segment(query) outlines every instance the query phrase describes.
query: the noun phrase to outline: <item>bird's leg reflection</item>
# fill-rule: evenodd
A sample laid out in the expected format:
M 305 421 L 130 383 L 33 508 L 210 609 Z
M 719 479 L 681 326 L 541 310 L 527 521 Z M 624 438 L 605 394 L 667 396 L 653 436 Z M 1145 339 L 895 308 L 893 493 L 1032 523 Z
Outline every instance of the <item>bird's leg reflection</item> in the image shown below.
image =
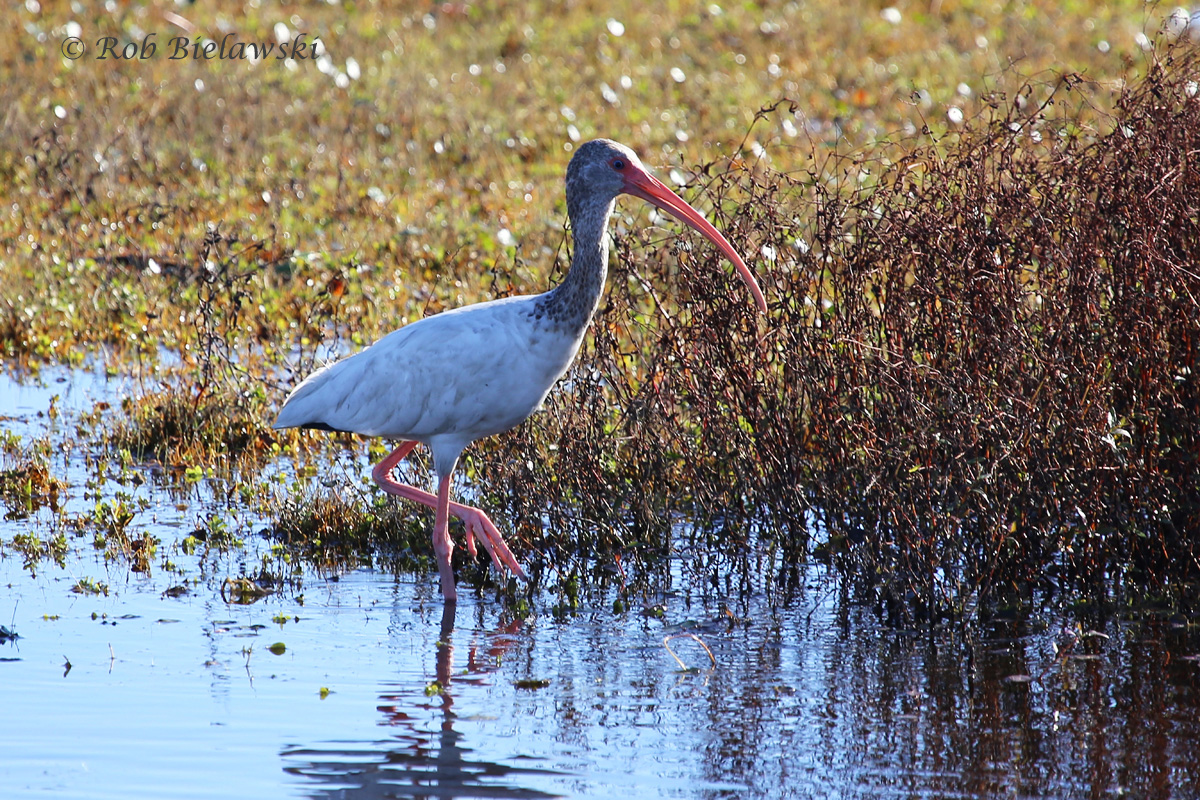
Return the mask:
M 393 728 L 396 739 L 408 745 L 389 753 L 388 764 L 427 788 L 434 786 L 451 797 L 461 793 L 471 794 L 473 788 L 478 788 L 481 775 L 493 780 L 498 776 L 510 772 L 511 768 L 471 761 L 468 757 L 472 749 L 464 744 L 465 735 L 454 727 L 460 721 L 455 709 L 455 693 L 470 691 L 471 686 L 483 683 L 496 671 L 504 653 L 517 643 L 513 635 L 522 625 L 519 619 L 492 631 L 468 630 L 469 642 L 465 668 L 455 672 L 454 632 L 458 603 L 446 602 L 443 606 L 439 633 L 434 650 L 434 680 L 427 683 L 414 704 L 414 686 L 398 687 L 382 694 L 379 709 L 384 715 L 383 724 Z M 429 720 L 428 713 L 441 711 L 440 720 Z
M 474 631 L 468 647 L 465 668 L 456 673 L 454 666 L 454 632 L 457 602 L 446 602 L 442 609 L 441 623 L 434 654 L 434 680 L 424 687 L 425 698 L 441 697 L 440 707 L 444 714 L 443 728 L 457 718 L 454 712 L 454 684 L 478 685 L 486 682 L 489 676 L 497 670 L 503 656 L 517 641 L 513 636 L 522 626 L 522 620 L 513 620 L 492 631 Z M 393 703 L 403 698 L 403 693 L 381 695 L 385 703 L 378 707 L 387 717 L 385 725 L 413 728 L 414 717 Z M 430 701 L 421 707 L 428 709 L 437 707 Z
M 436 645 L 435 658 L 435 669 L 436 679 L 443 698 L 443 709 L 448 719 L 452 717 L 451 708 L 453 704 L 452 695 L 448 690 L 450 685 L 453 662 L 453 650 L 452 637 L 454 626 L 457 602 L 451 601 L 443 604 L 440 634 Z
M 404 796 L 437 797 L 511 797 L 529 800 L 554 796 L 522 785 L 526 775 L 558 775 L 524 761 L 518 765 L 475 759 L 469 739 L 482 735 L 475 729 L 455 730 L 461 719 L 455 711 L 455 694 L 469 703 L 478 686 L 488 683 L 505 653 L 521 641 L 515 634 L 523 623 L 516 619 L 494 630 L 482 630 L 482 619 L 466 630 L 469 642 L 465 668 L 455 672 L 453 640 L 457 603 L 446 603 L 442 608 L 441 624 L 434 651 L 434 679 L 427 683 L 406 679 L 382 690 L 378 708 L 391 735 L 380 741 L 353 747 L 344 743 L 312 748 L 301 747 L 284 749 L 285 771 L 313 781 L 311 797 L 379 798 Z

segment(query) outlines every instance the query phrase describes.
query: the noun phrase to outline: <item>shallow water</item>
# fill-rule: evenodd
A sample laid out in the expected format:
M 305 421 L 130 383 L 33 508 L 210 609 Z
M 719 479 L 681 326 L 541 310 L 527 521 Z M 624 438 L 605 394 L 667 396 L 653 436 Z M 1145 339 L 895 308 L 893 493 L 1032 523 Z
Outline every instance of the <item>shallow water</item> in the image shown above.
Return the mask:
M 434 575 L 409 576 L 362 568 L 336 577 L 307 572 L 300 585 L 243 606 L 224 602 L 223 581 L 253 570 L 267 544 L 251 536 L 242 550 L 185 555 L 171 545 L 207 511 L 224 513 L 199 485 L 187 503 L 150 481 L 133 491 L 148 502 L 134 524 L 153 531 L 180 571 L 140 574 L 77 545 L 61 567 L 43 560 L 32 573 L 8 544 L 16 533 L 47 527 L 46 513 L 0 524 L 0 622 L 20 637 L 0 644 L 0 796 L 81 798 L 306 797 L 795 797 L 872 798 L 1098 797 L 1193 798 L 1200 796 L 1200 627 L 1195 616 L 1099 614 L 1071 608 L 1024 614 L 956 630 L 896 631 L 840 598 L 820 569 L 809 570 L 796 593 L 781 601 L 755 590 L 724 596 L 690 564 L 677 563 L 657 615 L 635 608 L 615 614 L 610 596 L 587 597 L 578 615 L 557 618 L 547 597 L 533 597 L 533 616 L 518 621 L 493 597 L 466 589 L 453 615 L 445 615 Z M 4 429 L 31 435 L 71 426 L 38 414 L 58 392 L 65 415 L 114 389 L 95 374 L 65 395 L 51 374 L 44 388 L 0 385 Z M 83 455 L 55 459 L 72 484 L 71 504 L 85 508 Z M 70 589 L 82 576 L 107 584 L 109 595 L 79 595 Z M 689 668 L 683 671 L 664 645 L 665 636 L 692 633 L 711 649 L 715 665 L 695 640 L 677 635 L 669 644 Z

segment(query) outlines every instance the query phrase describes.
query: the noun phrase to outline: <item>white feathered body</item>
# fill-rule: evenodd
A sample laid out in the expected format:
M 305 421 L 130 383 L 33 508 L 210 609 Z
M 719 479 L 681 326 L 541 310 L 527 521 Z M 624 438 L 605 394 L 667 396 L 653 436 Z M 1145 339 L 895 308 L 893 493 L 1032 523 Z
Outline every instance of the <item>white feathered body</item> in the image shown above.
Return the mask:
M 518 425 L 540 407 L 550 389 L 568 368 L 579 348 L 583 331 L 568 331 L 539 316 L 539 295 L 506 298 L 439 313 L 397 329 L 363 350 L 315 372 L 294 389 L 281 410 L 273 427 L 322 427 L 366 435 L 421 442 L 434 451 L 438 473 L 449 472 L 462 449 L 474 440 L 506 431 Z

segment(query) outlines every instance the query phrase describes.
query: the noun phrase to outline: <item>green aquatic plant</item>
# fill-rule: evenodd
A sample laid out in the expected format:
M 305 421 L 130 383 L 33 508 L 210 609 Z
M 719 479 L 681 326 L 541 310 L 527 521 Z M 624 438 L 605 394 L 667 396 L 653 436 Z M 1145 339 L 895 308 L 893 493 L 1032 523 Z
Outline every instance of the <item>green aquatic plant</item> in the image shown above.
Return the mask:
M 89 577 L 81 577 L 71 588 L 72 592 L 85 595 L 101 595 L 108 596 L 109 592 L 109 588 L 107 584 L 101 581 L 97 581 Z

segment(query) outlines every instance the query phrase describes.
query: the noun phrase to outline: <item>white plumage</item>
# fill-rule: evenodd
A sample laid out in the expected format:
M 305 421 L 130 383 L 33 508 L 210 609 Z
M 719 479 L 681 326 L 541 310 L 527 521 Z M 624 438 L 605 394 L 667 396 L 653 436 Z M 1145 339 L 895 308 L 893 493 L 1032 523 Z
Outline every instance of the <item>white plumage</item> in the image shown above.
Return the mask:
M 532 414 L 573 361 L 602 292 L 606 274 L 608 250 L 606 231 L 616 196 L 626 192 L 644 198 L 701 232 L 728 256 L 752 292 L 760 310 L 766 311 L 764 298 L 748 268 L 729 243 L 701 215 L 647 172 L 633 151 L 607 139 L 581 145 L 567 169 L 567 198 L 575 245 L 574 262 L 561 285 L 544 294 L 506 298 L 444 312 L 398 329 L 360 352 L 313 373 L 290 393 L 273 427 L 311 427 L 403 441 L 372 473 L 384 491 L 434 507 L 437 511 L 433 538 L 445 600 L 456 599 L 447 519 L 453 514 L 465 521 L 469 553 L 476 555 L 475 541 L 482 543 L 498 568 L 509 568 L 524 579 L 524 573 L 495 526 L 481 510 L 449 501 L 452 472 L 463 449 L 474 440 L 511 429 Z M 389 472 L 418 442 L 430 447 L 438 480 L 438 495 L 394 481 Z
M 274 426 L 278 428 L 323 425 L 335 430 L 419 442 L 433 448 L 438 474 L 449 472 L 462 449 L 472 441 L 514 428 L 540 406 L 552 386 L 572 362 L 581 340 L 551 330 L 530 336 L 529 313 L 538 296 L 512 297 L 444 312 L 396 330 L 360 352 L 313 373 L 291 393 Z

